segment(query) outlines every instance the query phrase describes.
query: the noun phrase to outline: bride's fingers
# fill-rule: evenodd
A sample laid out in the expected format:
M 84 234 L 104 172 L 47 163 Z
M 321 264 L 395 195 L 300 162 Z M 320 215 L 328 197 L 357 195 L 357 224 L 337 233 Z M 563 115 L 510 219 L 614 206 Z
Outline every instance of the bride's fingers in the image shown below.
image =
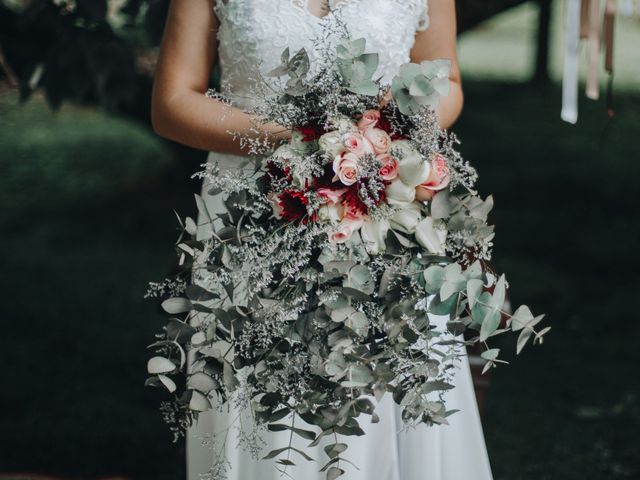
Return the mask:
M 380 100 L 380 107 L 383 108 L 387 106 L 392 100 L 392 96 L 391 89 L 388 88 L 382 96 Z

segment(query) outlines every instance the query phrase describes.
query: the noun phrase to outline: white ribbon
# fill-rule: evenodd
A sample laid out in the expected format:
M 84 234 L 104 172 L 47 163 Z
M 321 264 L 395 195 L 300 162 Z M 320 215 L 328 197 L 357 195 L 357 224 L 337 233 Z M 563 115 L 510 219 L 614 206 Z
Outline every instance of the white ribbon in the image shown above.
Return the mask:
M 574 124 L 577 122 L 578 114 L 578 52 L 580 37 L 581 11 L 581 0 L 566 0 L 567 4 L 565 27 L 566 34 L 565 41 L 565 53 L 563 79 L 563 91 L 562 95 L 563 101 L 561 115 L 562 120 Z

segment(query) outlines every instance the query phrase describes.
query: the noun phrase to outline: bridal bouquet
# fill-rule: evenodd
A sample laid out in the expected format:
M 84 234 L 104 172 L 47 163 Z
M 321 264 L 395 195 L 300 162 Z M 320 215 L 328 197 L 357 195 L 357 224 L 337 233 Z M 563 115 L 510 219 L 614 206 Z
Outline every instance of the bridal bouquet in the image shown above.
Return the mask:
M 448 94 L 450 65 L 446 60 L 404 65 L 388 89 L 372 78 L 378 63 L 377 54 L 365 53 L 365 39 L 344 40 L 313 70 L 307 51 L 283 52 L 281 65 L 271 73 L 275 92 L 250 111 L 262 122 L 275 122 L 292 131 L 291 140 L 274 151 L 259 135 L 242 140 L 247 149 L 260 155 L 254 169 L 221 170 L 213 163 L 200 174 L 207 179 L 210 195 L 221 195 L 227 212 L 215 216 L 197 196 L 201 228 L 189 217 L 183 222 L 184 232 L 177 245 L 182 270 L 151 290 L 165 295 L 162 307 L 171 317 L 154 347 L 159 353 L 148 362 L 150 385 L 163 386 L 176 396 L 162 408 L 177 432 L 215 404 L 230 402 L 251 411 L 257 424 L 273 431 L 288 430 L 316 445 L 326 435 L 363 435 L 360 422 L 377 420 L 375 400 L 391 394 L 407 424 L 446 424 L 450 414 L 445 401 L 456 359 L 465 354 L 463 345 L 485 344 L 486 369 L 500 362 L 498 349 L 488 347 L 495 335 L 518 331 L 517 352 L 532 338 L 540 342 L 547 329 L 535 330 L 541 318 L 522 305 L 511 316 L 503 311 L 507 281 L 488 267 L 494 234 L 487 222 L 493 198 L 481 199 L 474 188 L 477 173 L 455 150 L 456 139 L 439 128 L 434 110 L 440 96 Z M 337 441 L 326 448 L 328 479 L 344 473 L 337 465 L 347 445 Z M 448 316 L 446 328 L 437 329 L 429 315 Z M 285 445 L 264 458 L 275 458 L 296 449 Z M 292 463 L 289 456 L 278 461 L 285 466 Z

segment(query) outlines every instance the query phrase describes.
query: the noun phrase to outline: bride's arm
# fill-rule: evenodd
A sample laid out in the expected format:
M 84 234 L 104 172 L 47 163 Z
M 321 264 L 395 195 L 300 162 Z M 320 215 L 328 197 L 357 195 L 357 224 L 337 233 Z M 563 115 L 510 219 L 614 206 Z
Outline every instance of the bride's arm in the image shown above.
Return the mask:
M 442 128 L 450 128 L 461 113 L 463 101 L 460 73 L 457 60 L 456 41 L 457 34 L 455 4 L 455 0 L 428 0 L 430 23 L 427 29 L 416 34 L 415 43 L 411 53 L 412 62 L 418 63 L 424 60 L 449 59 L 453 62 L 450 78 L 451 82 L 451 90 L 448 96 L 441 98 L 437 111 Z
M 228 131 L 239 132 L 246 136 L 256 137 L 255 127 L 249 115 L 236 108 L 230 108 L 219 101 L 205 97 L 211 72 L 217 53 L 217 35 L 218 21 L 213 10 L 213 0 L 172 0 L 164 32 L 154 83 L 152 102 L 152 122 L 154 130 L 161 136 L 198 149 L 238 154 L 243 154 L 239 141 L 234 141 Z M 274 140 L 288 134 L 277 126 L 261 126 Z

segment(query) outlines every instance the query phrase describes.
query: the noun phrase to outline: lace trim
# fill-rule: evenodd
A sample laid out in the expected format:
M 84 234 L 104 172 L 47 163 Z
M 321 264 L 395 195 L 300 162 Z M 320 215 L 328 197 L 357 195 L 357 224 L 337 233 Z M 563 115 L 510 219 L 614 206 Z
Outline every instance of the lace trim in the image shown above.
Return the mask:
M 428 13 L 428 0 L 416 0 L 419 2 L 418 9 L 418 15 L 417 20 L 416 31 L 423 31 L 428 29 L 430 23 L 430 19 Z
M 329 13 L 321 17 L 310 12 L 309 5 L 309 0 L 289 0 L 294 7 L 314 18 L 321 20 L 330 15 L 335 11 L 352 3 L 359 3 L 363 0 L 328 0 L 330 9 Z M 416 4 L 415 4 L 417 12 L 416 31 L 423 31 L 428 29 L 430 23 L 430 19 L 428 13 L 428 0 L 415 0 Z M 219 9 L 227 7 L 232 0 L 215 0 L 213 10 L 219 15 Z

